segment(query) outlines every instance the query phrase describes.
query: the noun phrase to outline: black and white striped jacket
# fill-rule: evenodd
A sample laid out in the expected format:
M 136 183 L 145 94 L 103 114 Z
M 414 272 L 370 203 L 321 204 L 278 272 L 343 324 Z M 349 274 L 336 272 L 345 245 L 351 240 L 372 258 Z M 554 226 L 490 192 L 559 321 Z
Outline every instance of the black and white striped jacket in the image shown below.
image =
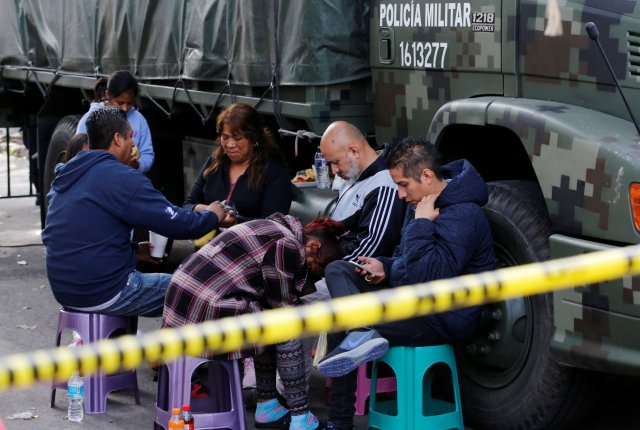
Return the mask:
M 343 239 L 343 246 L 346 253 L 344 260 L 354 260 L 359 256 L 391 256 L 400 239 L 405 210 L 405 203 L 399 199 L 396 186 L 393 182 L 386 165 L 386 150 L 360 174 L 356 182 L 350 185 L 346 183 L 341 187 L 337 204 L 331 215 L 332 218 L 344 222 L 349 232 Z

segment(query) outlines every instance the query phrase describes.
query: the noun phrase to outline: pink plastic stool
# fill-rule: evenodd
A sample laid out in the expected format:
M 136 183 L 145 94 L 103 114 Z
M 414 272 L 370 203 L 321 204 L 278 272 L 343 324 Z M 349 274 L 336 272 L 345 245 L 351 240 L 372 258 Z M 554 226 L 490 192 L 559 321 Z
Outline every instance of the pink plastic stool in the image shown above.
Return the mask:
M 196 429 L 218 429 L 222 428 L 243 430 L 247 429 L 242 386 L 242 380 L 237 361 L 219 360 L 210 360 L 203 358 L 188 356 L 183 356 L 168 364 L 161 366 L 159 370 L 156 403 L 155 429 L 162 428 L 166 429 L 171 415 L 171 409 L 187 405 L 191 406 L 192 412 Z M 192 376 L 196 369 L 204 363 L 209 363 L 208 373 L 209 389 L 209 395 L 205 398 L 191 398 L 191 386 Z
M 126 317 L 76 311 L 64 308 L 59 310 L 59 318 L 55 345 L 59 347 L 63 330 L 67 329 L 77 331 L 84 343 L 91 343 L 108 338 L 117 331 L 123 334 L 135 334 L 137 330 L 137 317 Z M 140 404 L 136 370 L 107 376 L 101 370 L 84 378 L 84 409 L 87 414 L 106 413 L 106 404 L 109 393 L 116 390 L 129 389 L 134 390 L 136 404 Z M 55 407 L 55 399 L 56 389 L 67 389 L 67 382 L 53 382 L 51 390 L 51 407 Z
M 362 416 L 367 413 L 366 402 L 370 395 L 371 384 L 371 380 L 367 375 L 368 368 L 370 369 L 372 363 L 364 363 L 358 367 L 357 378 L 356 401 L 355 405 L 356 409 L 356 416 Z M 386 377 L 378 378 L 377 382 L 376 393 L 382 393 L 395 392 L 397 388 L 395 376 Z M 328 403 L 329 395 L 331 387 L 331 378 L 327 378 L 325 385 L 325 403 Z

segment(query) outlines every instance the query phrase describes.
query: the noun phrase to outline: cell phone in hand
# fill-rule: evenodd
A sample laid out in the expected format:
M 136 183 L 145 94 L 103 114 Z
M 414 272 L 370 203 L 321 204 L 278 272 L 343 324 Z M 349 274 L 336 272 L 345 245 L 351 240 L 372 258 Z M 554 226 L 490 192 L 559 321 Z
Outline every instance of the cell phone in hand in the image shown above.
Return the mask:
M 373 275 L 373 272 L 362 264 L 355 261 L 349 261 L 351 264 L 362 270 L 368 274 Z
M 220 203 L 223 205 L 223 209 L 227 212 L 231 210 L 232 211 L 237 212 L 236 208 L 234 203 L 230 202 L 227 203 L 226 200 L 224 200 Z

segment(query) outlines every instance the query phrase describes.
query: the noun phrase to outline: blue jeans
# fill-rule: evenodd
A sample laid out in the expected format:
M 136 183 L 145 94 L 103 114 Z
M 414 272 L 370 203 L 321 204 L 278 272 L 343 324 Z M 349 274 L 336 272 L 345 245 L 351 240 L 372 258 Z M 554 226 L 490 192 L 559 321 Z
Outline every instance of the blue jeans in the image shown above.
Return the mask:
M 164 273 L 144 273 L 134 270 L 128 277 L 127 285 L 121 292 L 119 299 L 109 307 L 100 311 L 100 313 L 113 315 L 153 317 L 162 316 L 166 290 L 169 284 L 172 275 Z

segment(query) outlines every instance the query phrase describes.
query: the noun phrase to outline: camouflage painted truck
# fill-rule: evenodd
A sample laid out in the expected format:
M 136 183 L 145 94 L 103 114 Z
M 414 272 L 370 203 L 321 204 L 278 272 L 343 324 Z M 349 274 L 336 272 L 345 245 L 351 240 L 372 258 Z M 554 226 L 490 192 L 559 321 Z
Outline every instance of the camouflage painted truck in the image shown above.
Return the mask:
M 547 1 L 387 1 L 205 0 L 197 1 L 2 0 L 0 19 L 0 126 L 24 126 L 31 147 L 36 144 L 42 194 L 47 191 L 52 172 L 80 115 L 87 110 L 95 78 L 123 68 L 133 71 L 141 81 L 140 109 L 150 123 L 157 160 L 148 176 L 177 204 L 211 148 L 216 131 L 212 120 L 221 107 L 235 100 L 255 104 L 275 130 L 301 131 L 298 139 L 281 139 L 293 171 L 310 166 L 317 142 L 303 136 L 318 135 L 335 119 L 351 120 L 378 143 L 392 142 L 408 135 L 428 135 L 448 159 L 469 158 L 489 184 L 490 200 L 485 209 L 492 225 L 499 266 L 509 266 L 638 243 L 640 225 L 640 140 L 598 49 L 585 33 L 585 23 L 593 21 L 600 29 L 600 40 L 633 110 L 640 102 L 640 5 L 633 1 L 560 1 L 556 11 L 562 36 L 545 37 Z M 532 429 L 571 428 L 592 403 L 601 373 L 640 375 L 638 279 L 630 278 L 491 305 L 487 310 L 477 339 L 457 349 L 466 423 L 476 429 Z M 335 196 L 308 189 L 299 193 L 293 211 L 305 218 L 328 212 Z
M 499 266 L 509 266 L 638 243 L 640 224 L 640 141 L 637 130 L 599 50 L 584 30 L 587 22 L 595 23 L 600 35 L 599 40 L 633 112 L 640 104 L 640 3 L 635 1 L 562 1 L 550 3 L 549 18 L 557 17 L 562 36 L 545 37 L 547 1 L 475 0 L 471 2 L 405 1 L 376 1 L 372 8 L 370 55 L 377 141 L 391 141 L 407 135 L 427 135 L 449 159 L 468 158 L 488 182 L 491 198 L 485 209 L 491 222 Z M 481 334 L 458 354 L 465 422 L 478 429 L 529 429 L 570 428 L 588 408 L 598 390 L 598 373 L 640 375 L 640 310 L 639 279 L 627 278 L 503 303 L 488 308 Z

